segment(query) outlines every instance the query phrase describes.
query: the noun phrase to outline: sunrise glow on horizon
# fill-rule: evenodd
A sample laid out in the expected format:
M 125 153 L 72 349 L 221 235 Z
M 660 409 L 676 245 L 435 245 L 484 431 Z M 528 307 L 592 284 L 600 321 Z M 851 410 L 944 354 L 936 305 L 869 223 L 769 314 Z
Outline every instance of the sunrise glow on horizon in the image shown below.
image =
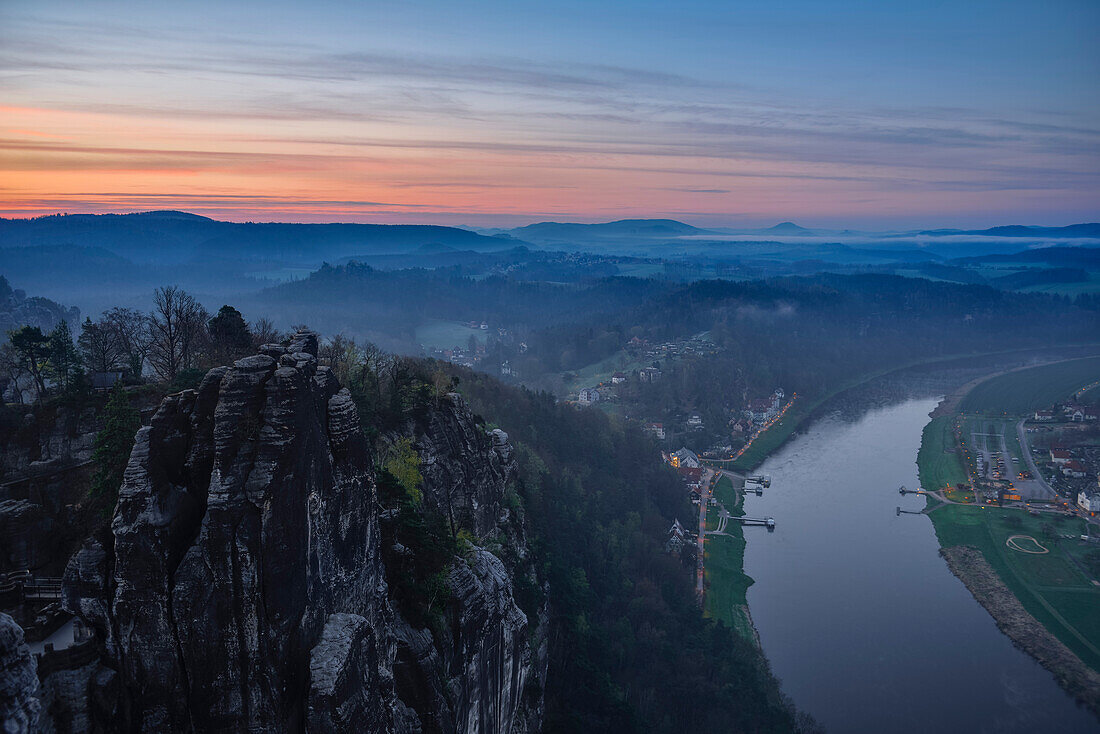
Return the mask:
M 746 3 L 636 4 L 374 3 L 355 9 L 329 4 L 192 4 L 5 2 L 0 11 L 0 216 L 177 209 L 227 220 L 397 222 L 513 226 L 543 219 L 598 221 L 635 217 L 670 217 L 705 225 L 760 225 L 791 219 L 814 226 L 889 227 L 1072 223 L 1100 219 L 1100 51 L 1091 35 L 1100 15 L 1096 2 L 979 2 L 936 6 L 802 0 L 778 12 Z

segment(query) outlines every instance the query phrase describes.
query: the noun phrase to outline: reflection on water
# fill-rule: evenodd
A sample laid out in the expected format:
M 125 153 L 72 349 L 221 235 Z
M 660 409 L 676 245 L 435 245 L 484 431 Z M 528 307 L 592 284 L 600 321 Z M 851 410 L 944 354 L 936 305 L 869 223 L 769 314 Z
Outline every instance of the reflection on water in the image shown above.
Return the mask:
M 746 499 L 746 514 L 777 518 L 775 533 L 747 531 L 746 572 L 756 580 L 747 597 L 765 651 L 787 694 L 832 732 L 973 732 L 1096 731 L 1100 725 L 1057 686 L 1050 674 L 1012 644 L 941 560 L 930 520 L 922 515 L 896 515 L 895 508 L 920 510 L 924 498 L 898 495 L 899 485 L 918 486 L 915 461 L 922 431 L 936 399 L 913 399 L 887 407 L 871 409 L 854 421 L 832 416 L 819 421 L 765 463 L 761 471 L 772 474 L 772 489 Z

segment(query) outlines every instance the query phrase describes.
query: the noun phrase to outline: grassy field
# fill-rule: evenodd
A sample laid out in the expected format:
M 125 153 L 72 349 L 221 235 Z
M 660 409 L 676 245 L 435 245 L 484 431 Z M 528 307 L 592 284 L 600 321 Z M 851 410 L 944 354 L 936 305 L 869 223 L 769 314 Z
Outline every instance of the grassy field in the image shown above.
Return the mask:
M 705 614 L 723 622 L 747 639 L 754 639 L 750 621 L 744 612 L 747 590 L 755 581 L 743 572 L 745 542 L 742 525 L 731 521 L 727 526 L 728 536 L 709 536 L 705 542 L 705 572 L 708 585 L 705 597 Z M 729 478 L 723 476 L 715 490 L 715 497 L 735 516 L 743 516 L 742 498 L 738 497 Z M 717 526 L 719 507 L 708 508 L 707 529 Z
M 1061 539 L 1063 535 L 1077 536 L 1085 532 L 1085 522 L 1078 518 L 1046 515 L 1035 517 L 1019 510 L 957 506 L 943 506 L 930 515 L 941 546 L 946 547 L 965 545 L 978 548 L 1006 584 L 1034 617 L 1094 669 L 1100 670 L 1100 588 L 1072 559 L 1081 557 L 1091 548 L 1077 539 Z M 1014 535 L 1030 536 L 1050 552 L 1045 554 L 1024 553 L 1010 549 L 1005 543 Z M 1017 544 L 1030 549 L 1035 547 L 1028 540 Z
M 825 400 L 808 401 L 799 397 L 794 403 L 780 421 L 775 424 L 755 439 L 747 451 L 731 465 L 737 471 L 751 471 L 761 464 L 767 457 L 772 452 L 780 447 L 812 413 L 815 408 L 822 404 Z
M 609 381 L 615 372 L 620 371 L 627 373 L 646 366 L 650 363 L 633 359 L 625 350 L 621 350 L 611 356 L 572 372 L 575 377 L 565 382 L 567 388 L 574 389 L 596 385 L 601 382 Z
M 466 348 L 471 334 L 481 343 L 485 342 L 487 332 L 479 329 L 473 329 L 461 323 L 441 320 L 432 320 L 416 328 L 415 337 L 418 343 L 429 349 L 447 349 L 457 347 Z
M 920 483 L 923 488 L 933 490 L 945 489 L 967 481 L 967 476 L 960 458 L 955 452 L 955 442 L 953 433 L 954 419 L 949 416 L 941 416 L 933 419 L 925 426 L 917 459 Z M 957 501 L 961 501 L 953 489 L 948 498 Z
M 1081 387 L 1100 379 L 1100 357 L 1090 357 L 1012 372 L 993 378 L 976 386 L 960 403 L 959 410 L 965 413 L 1023 415 L 1049 406 L 1068 397 Z
M 626 277 L 649 278 L 663 274 L 664 270 L 664 263 L 624 263 L 618 265 L 618 275 Z

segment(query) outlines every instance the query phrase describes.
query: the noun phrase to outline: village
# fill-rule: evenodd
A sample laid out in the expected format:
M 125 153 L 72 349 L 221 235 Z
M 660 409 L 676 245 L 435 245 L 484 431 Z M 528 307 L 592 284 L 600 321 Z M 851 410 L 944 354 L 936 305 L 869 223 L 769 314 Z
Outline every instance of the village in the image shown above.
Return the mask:
M 993 505 L 1026 507 L 1035 513 L 1054 510 L 1079 516 L 1092 523 L 1100 523 L 1100 412 L 1095 405 L 1082 401 L 1084 394 L 1097 387 L 1097 382 L 1078 391 L 1067 401 L 1018 417 L 962 414 L 956 421 L 954 430 L 956 442 L 961 446 L 969 483 L 958 485 L 948 497 Z
M 1036 411 L 1026 425 L 1026 441 L 1032 445 L 1031 453 L 1042 479 L 1063 499 L 1076 504 L 1079 512 L 1093 519 L 1100 514 L 1100 411 L 1095 405 L 1078 402 L 1083 394 L 1097 387 L 1098 383 L 1093 383 L 1075 394 L 1072 400 L 1045 410 Z
M 662 367 L 679 360 L 687 358 L 712 356 L 720 353 L 720 348 L 704 332 L 685 339 L 673 340 L 651 345 L 648 340 L 635 336 L 630 339 L 620 357 L 620 367 L 609 374 L 603 373 L 594 375 L 586 386 L 578 388 L 569 398 L 582 406 L 602 402 L 614 402 L 618 399 L 619 387 L 630 380 L 643 384 L 657 383 L 664 374 Z

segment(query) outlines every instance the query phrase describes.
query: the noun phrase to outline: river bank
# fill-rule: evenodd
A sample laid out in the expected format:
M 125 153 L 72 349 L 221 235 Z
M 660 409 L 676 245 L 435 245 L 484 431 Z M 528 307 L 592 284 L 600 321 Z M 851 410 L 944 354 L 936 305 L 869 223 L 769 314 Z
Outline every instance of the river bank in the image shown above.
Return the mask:
M 743 527 L 737 519 L 743 515 L 744 493 L 736 488 L 729 476 L 722 476 L 715 488 L 716 507 L 707 509 L 704 571 L 706 582 L 704 597 L 704 613 L 709 617 L 723 622 L 744 638 L 759 646 L 759 638 L 748 610 L 746 591 L 755 581 L 744 572 L 744 554 L 746 543 Z M 720 534 L 717 529 L 721 526 L 721 512 L 727 510 L 730 516 Z
M 988 563 L 980 550 L 969 546 L 953 546 L 940 551 L 951 571 L 966 587 L 995 620 L 998 628 L 1016 644 L 1052 673 L 1061 687 L 1100 717 L 1100 673 L 1089 667 L 1064 644 L 1039 623 L 1024 607 L 1020 601 L 1001 579 L 996 570 Z
M 726 465 L 740 472 L 750 472 L 756 469 L 802 430 L 832 411 L 853 407 L 845 403 L 855 403 L 858 411 L 867 405 L 886 405 L 904 397 L 934 394 L 941 389 L 949 391 L 946 401 L 955 406 L 970 389 L 995 376 L 1027 367 L 1079 356 L 1079 350 L 1096 350 L 1092 345 L 1076 345 L 1058 349 L 1058 356 L 1043 350 L 1027 349 L 971 355 L 957 355 L 918 361 L 859 376 L 817 398 L 803 398 L 793 403 L 783 418 L 756 439 L 751 448 L 736 461 Z M 752 623 L 746 600 L 747 589 L 755 582 L 743 569 L 745 541 L 741 528 L 737 528 L 736 547 L 716 549 L 714 560 L 705 562 L 704 572 L 706 576 L 705 607 L 709 615 L 723 621 L 749 639 L 759 642 L 759 635 Z M 737 500 L 725 503 L 742 515 L 743 493 L 733 488 Z M 955 481 L 965 481 L 965 474 L 950 471 L 950 462 L 945 462 L 939 467 Z M 721 604 L 712 600 L 711 596 L 720 596 Z M 850 401 L 845 399 L 858 393 L 858 398 Z
M 772 454 L 780 448 L 803 428 L 835 408 L 847 395 L 860 390 L 869 384 L 909 373 L 944 371 L 972 372 L 972 376 L 961 381 L 949 380 L 952 384 L 947 397 L 948 402 L 955 404 L 976 385 L 1000 374 L 1043 364 L 1095 354 L 1098 345 L 1084 344 L 1048 349 L 1027 348 L 968 355 L 941 356 L 907 363 L 860 375 L 816 397 L 803 396 L 793 404 L 782 420 L 756 439 L 750 449 L 731 465 L 737 471 L 754 471 Z M 990 374 L 988 364 L 983 368 L 982 363 L 1000 365 Z
M 1021 509 L 963 505 L 933 506 L 936 502 L 929 496 L 928 508 L 941 552 L 949 568 L 1013 643 L 1047 669 L 1064 690 L 1100 717 L 1100 590 L 1075 556 L 1082 553 L 1072 538 L 1088 532 L 1085 521 L 1060 515 L 1035 517 Z M 1016 369 L 1001 369 L 963 384 L 938 403 L 923 431 L 917 462 L 921 486 L 934 491 L 969 481 L 952 428 L 961 405 L 971 391 L 1001 375 L 1012 374 Z M 1043 538 L 1043 554 L 1023 553 L 1010 539 L 1018 537 Z M 1047 360 L 1047 372 L 1056 367 L 1056 362 Z
M 757 581 L 747 590 L 747 600 L 764 651 L 786 694 L 830 731 L 916 734 L 931 731 L 990 731 L 1025 734 L 1036 731 L 1087 732 L 1096 730 L 1096 720 L 1059 687 L 1049 672 L 1007 638 L 939 556 L 940 545 L 929 523 L 920 515 L 895 513 L 897 505 L 914 512 L 924 505 L 923 497 L 897 494 L 898 485 L 918 486 L 915 458 L 923 429 L 942 392 L 898 399 L 892 386 L 873 386 L 813 423 L 766 461 L 759 470 L 772 476 L 772 485 L 762 496 L 746 495 L 745 514 L 777 518 L 774 533 L 746 531 L 745 572 Z
M 891 505 L 885 510 L 893 518 L 897 484 L 917 485 L 915 456 L 936 395 L 960 392 L 960 385 L 979 384 L 993 372 L 1004 372 L 1050 359 L 1051 355 L 1025 349 L 1013 352 L 952 358 L 902 366 L 850 382 L 822 399 L 804 403 L 736 466 L 741 471 L 761 468 L 773 473 L 773 488 L 752 502 L 751 514 L 775 515 L 778 532 L 739 542 L 740 553 L 725 555 L 721 571 L 707 560 L 707 614 L 724 621 L 762 649 L 784 684 L 784 692 L 827 725 L 830 710 L 843 710 L 841 730 L 851 730 L 852 721 L 864 720 L 884 731 L 907 731 L 898 712 L 911 703 L 894 695 L 914 680 L 954 677 L 956 670 L 971 669 L 971 680 L 988 679 L 982 693 L 939 692 L 943 725 L 955 726 L 973 716 L 1010 719 L 1003 731 L 1034 731 L 1055 720 L 1065 722 L 1067 731 L 1089 731 L 1089 714 L 1063 710 L 1071 704 L 1047 672 L 994 626 L 969 589 L 944 572 L 944 562 L 936 557 L 941 544 L 924 524 L 899 519 L 889 537 L 877 537 L 883 518 L 866 502 L 870 491 Z M 903 402 L 916 400 L 928 405 L 904 421 L 917 421 L 910 439 L 904 431 L 891 441 L 880 430 L 871 430 L 853 443 L 854 454 L 834 476 L 813 469 L 836 460 L 835 449 L 802 457 L 792 467 L 787 456 L 797 455 L 810 436 L 835 430 L 824 426 L 865 421 L 869 411 L 893 412 Z M 883 649 L 898 659 L 865 678 L 863 687 L 896 709 L 880 718 L 863 711 L 845 709 L 850 686 L 820 695 L 835 671 L 816 670 L 820 658 L 840 667 L 847 656 L 855 666 L 881 666 Z M 852 599 L 869 598 L 883 607 L 881 629 L 859 627 L 882 637 L 878 645 L 864 648 L 872 635 L 860 635 L 839 644 L 852 625 Z M 883 485 L 861 489 L 855 505 L 825 499 L 835 492 L 852 493 L 851 466 L 870 467 L 856 483 Z M 808 613 L 806 599 L 836 597 L 841 613 Z M 902 595 L 896 587 L 899 566 L 909 566 L 913 581 Z M 875 589 L 837 593 L 847 583 L 865 583 L 876 577 Z M 818 543 L 795 554 L 783 545 L 797 546 L 812 535 Z M 1022 685 L 1029 693 L 1009 700 L 1005 691 Z M 914 722 L 930 717 L 926 709 L 911 711 Z M 895 468 L 908 464 L 914 477 L 898 476 Z M 1064 359 L 1080 356 L 1070 349 L 1058 351 Z M 1026 710 L 1020 710 L 1028 696 L 1038 697 Z M 831 491 L 805 494 L 810 485 Z M 714 607 L 716 593 L 724 597 L 724 605 Z M 869 564 L 866 575 L 853 570 Z M 739 491 L 738 512 L 746 499 Z M 942 662 L 958 655 L 945 669 Z

